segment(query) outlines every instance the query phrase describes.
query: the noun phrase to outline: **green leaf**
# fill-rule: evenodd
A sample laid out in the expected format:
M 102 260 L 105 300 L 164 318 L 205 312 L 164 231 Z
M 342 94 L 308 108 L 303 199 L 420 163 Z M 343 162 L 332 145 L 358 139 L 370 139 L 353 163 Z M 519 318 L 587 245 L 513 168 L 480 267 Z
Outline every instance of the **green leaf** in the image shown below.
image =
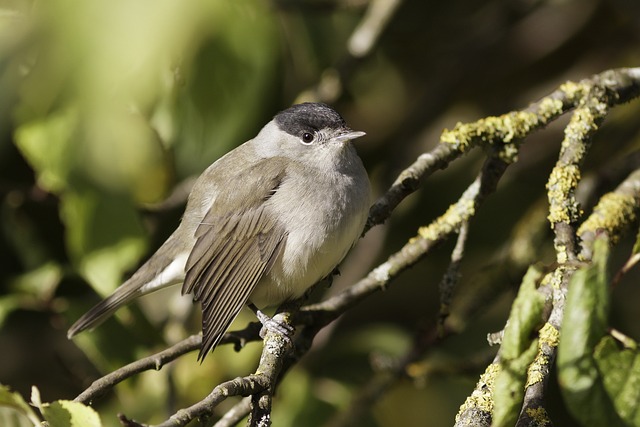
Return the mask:
M 542 321 L 542 312 L 544 308 L 545 300 L 544 296 L 537 291 L 537 285 L 542 277 L 542 272 L 532 265 L 525 275 L 520 289 L 512 307 L 508 322 L 505 328 L 500 354 L 501 360 L 500 364 L 501 368 L 496 380 L 494 396 L 493 425 L 496 427 L 514 425 L 523 399 L 528 366 L 533 362 L 538 350 L 538 341 L 531 338 Z
M 528 368 L 535 358 L 538 350 L 538 340 L 531 342 L 529 348 L 518 357 L 514 359 L 505 360 L 500 363 L 501 369 L 496 379 L 493 398 L 494 400 L 493 420 L 492 427 L 514 426 L 521 406 L 523 401 Z
M 127 198 L 100 192 L 92 188 L 81 191 L 67 192 L 61 197 L 61 215 L 66 227 L 68 252 L 81 273 L 102 296 L 108 294 L 120 283 L 124 273 L 135 266 L 146 249 L 146 236 L 138 214 Z
M 110 293 L 121 283 L 126 273 L 137 265 L 146 248 L 147 239 L 138 214 L 127 197 L 104 193 L 91 188 L 80 191 L 67 191 L 61 198 L 61 215 L 66 228 L 66 240 L 68 251 L 76 269 L 100 295 L 104 296 Z M 109 322 L 91 333 L 81 335 L 75 341 L 95 363 L 103 369 L 110 370 L 116 365 L 130 361 L 138 347 L 135 342 L 144 343 L 156 335 L 149 333 L 141 338 L 135 334 L 140 333 L 144 323 L 140 316 L 136 316 L 136 328 L 125 328 L 118 322 Z M 81 313 L 77 312 L 78 304 L 73 304 L 72 317 L 70 321 L 75 320 Z M 125 311 L 129 317 L 115 316 L 118 320 L 131 319 L 130 311 Z M 114 338 L 122 345 L 112 346 Z M 87 310 L 88 306 L 84 306 L 81 311 Z
M 0 421 L 3 421 L 0 425 L 8 427 L 19 426 L 40 426 L 40 420 L 33 409 L 29 406 L 20 394 L 13 392 L 6 386 L 0 384 Z
M 47 404 L 43 404 L 41 410 L 44 417 L 51 427 L 101 427 L 102 425 L 100 418 L 96 411 L 92 408 L 77 402 L 65 400 L 60 400 Z
M 67 187 L 73 161 L 73 140 L 72 136 L 77 122 L 77 113 L 75 109 L 68 109 L 59 113 L 40 120 L 21 125 L 15 135 L 16 144 L 36 172 L 38 183 L 44 190 L 57 193 Z
M 567 298 L 558 352 L 558 371 L 559 381 L 564 399 L 571 414 L 585 426 L 620 426 L 624 425 L 617 413 L 603 383 L 602 374 L 594 358 L 593 350 L 606 333 L 609 302 L 607 264 L 609 252 L 607 238 L 598 238 L 594 243 L 594 255 L 592 264 L 577 271 L 572 277 Z
M 78 402 L 64 400 L 60 400 L 49 403 L 41 403 L 39 390 L 34 386 L 32 390 L 31 400 L 33 405 L 37 407 L 50 427 L 102 427 L 101 419 L 94 409 Z
M 4 296 L 0 297 L 0 328 L 10 314 L 21 306 L 21 296 L 11 294 Z
M 531 266 L 524 277 L 517 296 L 512 306 L 508 322 L 505 328 L 500 351 L 500 355 L 503 360 L 509 360 L 517 358 L 529 349 L 532 341 L 532 334 L 542 322 L 542 312 L 544 308 L 545 298 L 541 293 L 537 291 L 537 285 L 542 277 L 542 272 L 534 266 Z
M 608 335 L 596 347 L 594 356 L 600 373 L 601 373 L 606 391 L 612 398 L 617 413 L 624 421 L 634 426 L 640 426 L 640 355 L 637 350 L 637 346 L 633 349 L 620 349 L 616 341 Z
M 34 297 L 39 300 L 49 299 L 52 296 L 62 277 L 62 269 L 60 265 L 51 261 L 41 265 L 35 269 L 21 275 L 11 281 L 11 285 L 14 290 L 21 293 L 27 294 Z
M 29 308 L 42 306 L 45 302 L 51 299 L 59 283 L 62 276 L 62 270 L 60 266 L 53 262 L 48 262 L 33 270 L 29 271 L 10 280 L 11 293 L 0 297 L 0 328 L 9 314 L 13 311 L 20 308 Z

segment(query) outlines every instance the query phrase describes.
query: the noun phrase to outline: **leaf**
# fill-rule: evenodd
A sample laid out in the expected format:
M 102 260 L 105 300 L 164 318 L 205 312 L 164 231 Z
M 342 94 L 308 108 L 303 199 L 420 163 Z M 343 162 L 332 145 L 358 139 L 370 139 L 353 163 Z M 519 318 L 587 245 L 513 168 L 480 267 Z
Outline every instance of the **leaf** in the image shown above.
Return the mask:
M 500 362 L 501 369 L 496 379 L 494 391 L 494 408 L 492 416 L 493 420 L 492 427 L 513 426 L 517 418 L 519 410 L 523 401 L 528 368 L 535 358 L 538 350 L 538 341 L 534 340 L 530 344 L 529 348 L 516 358 Z
M 11 391 L 7 386 L 0 384 L 0 421 L 4 421 L 1 425 L 9 427 L 10 426 L 40 426 L 40 420 L 34 411 L 26 402 L 20 394 Z
M 622 350 L 612 337 L 606 336 L 596 347 L 594 356 L 600 373 L 601 373 L 606 391 L 611 398 L 618 414 L 624 421 L 634 426 L 640 426 L 640 355 L 636 348 L 632 349 L 626 348 Z
M 21 306 L 21 297 L 16 295 L 9 294 L 5 296 L 0 297 L 0 328 L 2 326 L 9 315 L 10 314 Z
M 521 407 L 523 398 L 528 366 L 532 363 L 537 353 L 538 347 L 537 340 L 532 339 L 533 333 L 542 321 L 542 312 L 544 308 L 545 299 L 543 295 L 537 291 L 537 284 L 542 276 L 542 272 L 532 265 L 525 275 L 516 299 L 513 304 L 507 325 L 505 329 L 500 354 L 501 360 L 500 364 L 501 368 L 495 383 L 493 419 L 493 427 L 513 425 L 516 420 L 519 408 Z
M 102 425 L 100 418 L 96 411 L 92 408 L 77 402 L 65 400 L 59 400 L 48 404 L 43 404 L 41 410 L 45 420 L 49 422 L 50 427 L 101 427 Z
M 57 114 L 49 116 L 45 119 L 38 120 L 21 125 L 16 131 L 15 140 L 17 145 L 36 173 L 39 186 L 48 191 L 58 193 L 67 187 L 73 161 L 72 148 L 73 140 L 72 136 L 77 122 L 77 113 L 75 109 L 68 109 Z
M 102 295 L 108 294 L 120 283 L 124 273 L 136 265 L 146 248 L 146 236 L 137 213 L 127 198 L 100 192 L 94 189 L 86 189 L 81 191 L 67 192 L 61 197 L 61 216 L 66 227 L 66 238 L 68 250 L 72 259 L 88 282 Z
M 101 419 L 94 409 L 78 402 L 64 400 L 60 400 L 49 403 L 42 403 L 40 397 L 39 390 L 34 386 L 32 390 L 31 400 L 33 405 L 37 407 L 50 427 L 102 427 Z
M 542 277 L 542 272 L 532 265 L 527 272 L 524 277 L 517 296 L 512 306 L 508 322 L 505 328 L 500 353 L 501 358 L 505 360 L 515 359 L 519 357 L 529 348 L 532 341 L 532 333 L 542 322 L 542 312 L 544 308 L 545 298 L 542 294 L 537 291 L 537 284 Z
M 604 386 L 602 375 L 593 353 L 596 346 L 606 333 L 609 302 L 607 264 L 609 252 L 607 238 L 601 237 L 595 240 L 593 261 L 591 265 L 576 271 L 570 282 L 558 351 L 558 373 L 561 390 L 569 412 L 585 426 L 620 426 L 624 425 L 616 412 L 611 399 Z
M 109 294 L 121 283 L 126 273 L 137 265 L 146 248 L 147 239 L 138 214 L 126 197 L 101 192 L 91 187 L 80 191 L 67 191 L 61 198 L 61 215 L 66 228 L 66 242 L 70 256 L 75 267 L 80 273 L 101 296 Z M 144 322 L 136 321 L 136 328 L 126 328 L 117 322 L 103 325 L 92 333 L 80 335 L 75 341 L 91 359 L 95 363 L 103 369 L 111 370 L 135 357 L 136 341 L 141 344 L 148 343 L 147 338 L 157 337 L 151 332 L 142 337 L 134 335 L 141 332 Z M 69 321 L 76 320 L 81 313 L 75 310 L 85 311 L 88 307 L 73 303 L 73 309 L 69 311 Z M 111 345 L 115 340 L 121 344 L 117 346 Z M 137 315 L 136 320 L 142 320 Z

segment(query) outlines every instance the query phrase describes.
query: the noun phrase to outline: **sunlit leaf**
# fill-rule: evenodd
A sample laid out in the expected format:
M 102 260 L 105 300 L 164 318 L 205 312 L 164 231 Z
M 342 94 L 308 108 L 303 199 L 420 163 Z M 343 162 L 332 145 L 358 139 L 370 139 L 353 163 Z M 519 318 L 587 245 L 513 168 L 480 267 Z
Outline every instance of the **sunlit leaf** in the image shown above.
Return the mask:
M 0 297 L 0 326 L 1 328 L 6 319 L 12 312 L 20 307 L 21 296 L 11 294 L 4 296 Z
M 62 276 L 62 268 L 57 264 L 53 262 L 48 262 L 35 269 L 15 278 L 12 282 L 12 287 L 19 292 L 30 295 L 40 300 L 50 297 L 55 291 L 55 289 L 59 283 Z
M 66 227 L 66 240 L 69 253 L 83 275 L 102 296 L 112 291 L 121 281 L 124 272 L 135 266 L 146 249 L 146 235 L 140 221 L 139 215 L 127 199 L 113 195 L 102 193 L 90 189 L 80 192 L 66 192 L 61 201 L 61 216 Z
M 39 185 L 44 189 L 51 192 L 59 192 L 67 187 L 74 159 L 73 140 L 72 135 L 75 129 L 77 118 L 76 110 L 70 108 L 51 116 L 21 125 L 14 136 L 17 145 L 36 172 Z
M 42 403 L 39 391 L 35 385 L 32 389 L 31 400 L 33 405 L 39 409 L 49 427 L 103 427 L 99 416 L 94 409 L 78 402 L 63 400 L 59 400 L 49 403 Z
M 49 262 L 33 270 L 16 277 L 10 281 L 10 285 L 13 292 L 6 295 L 0 296 L 0 327 L 3 324 L 7 316 L 16 309 L 23 308 L 30 308 L 43 306 L 53 295 L 59 283 L 62 276 L 62 270 L 60 266 L 53 262 Z
M 43 404 L 41 410 L 44 417 L 51 427 L 101 427 L 102 425 L 100 418 L 93 408 L 84 405 L 80 403 L 66 400 L 60 400 L 47 404 Z
M 20 394 L 13 392 L 6 386 L 0 384 L 0 421 L 2 421 L 2 426 L 10 427 L 37 426 L 41 425 L 38 417 L 31 407 L 27 403 Z

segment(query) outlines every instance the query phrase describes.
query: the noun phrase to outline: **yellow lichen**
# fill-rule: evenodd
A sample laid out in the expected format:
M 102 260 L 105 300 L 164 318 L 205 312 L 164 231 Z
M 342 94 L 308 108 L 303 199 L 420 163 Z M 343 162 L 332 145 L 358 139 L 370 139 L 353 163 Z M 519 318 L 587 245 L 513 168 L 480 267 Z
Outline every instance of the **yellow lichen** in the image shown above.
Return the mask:
M 565 137 L 562 143 L 563 150 L 571 147 L 575 150 L 580 150 L 579 157 L 583 156 L 587 146 L 583 144 L 576 144 L 576 141 L 583 141 L 587 139 L 590 133 L 598 129 L 598 124 L 596 123 L 597 117 L 594 113 L 600 103 L 596 103 L 596 108 L 584 107 L 576 109 L 569 123 L 565 129 Z M 603 114 L 602 112 L 598 112 L 599 116 Z
M 572 222 L 578 219 L 580 212 L 579 206 L 572 196 L 580 180 L 581 176 L 580 169 L 575 165 L 557 165 L 552 172 L 547 183 L 548 197 L 550 204 L 550 211 L 548 217 L 552 227 L 559 222 Z
M 562 264 L 568 262 L 569 256 L 566 245 L 558 244 L 556 247 L 556 259 L 557 263 Z
M 527 381 L 525 387 L 528 387 L 543 380 L 544 376 L 544 372 L 548 371 L 548 367 L 549 359 L 543 351 L 543 346 L 557 347 L 559 339 L 559 331 L 554 326 L 547 322 L 539 331 L 538 352 L 534 360 L 531 364 L 528 369 Z
M 594 209 L 593 213 L 582 224 L 578 230 L 578 236 L 590 231 L 595 232 L 600 229 L 606 230 L 612 242 L 615 243 L 619 237 L 620 233 L 625 227 L 636 219 L 637 211 L 636 199 L 633 196 L 616 193 L 608 193 L 602 197 Z
M 562 282 L 563 273 L 565 269 L 561 266 L 560 266 L 548 274 L 544 275 L 546 276 L 541 280 L 541 286 L 550 286 L 555 289 L 560 289 Z
M 492 413 L 494 404 L 492 397 L 493 390 L 496 378 L 500 371 L 500 364 L 490 364 L 485 371 L 480 377 L 478 382 L 474 390 L 461 406 L 456 417 L 456 422 L 459 420 L 460 416 L 468 410 L 474 408 L 487 413 Z
M 546 122 L 550 119 L 562 113 L 563 111 L 563 104 L 561 100 L 549 97 L 545 97 L 540 103 L 538 109 L 537 115 L 541 118 Z
M 475 204 L 473 200 L 469 199 L 462 199 L 458 202 L 450 206 L 446 212 L 429 225 L 419 229 L 418 233 L 421 238 L 429 240 L 435 240 L 444 235 L 452 232 L 457 229 L 460 225 L 475 213 Z
M 455 145 L 460 151 L 466 151 L 474 139 L 479 139 L 479 142 L 493 144 L 499 142 L 508 144 L 527 135 L 532 129 L 540 124 L 540 117 L 535 113 L 524 111 L 515 111 L 499 116 L 490 116 L 469 124 L 457 123 L 453 130 L 445 129 L 440 137 L 441 142 Z M 549 114 L 546 108 L 552 107 L 548 102 L 545 106 L 545 114 Z M 551 103 L 556 109 L 558 104 Z
M 535 426 L 543 427 L 552 425 L 551 421 L 546 411 L 542 406 L 537 408 L 527 408 L 525 411 L 528 416 L 533 420 Z
M 557 328 L 547 322 L 540 330 L 539 333 L 540 345 L 545 344 L 551 347 L 556 347 L 559 342 L 560 334 Z
M 561 85 L 559 89 L 564 92 L 564 93 L 569 101 L 576 102 L 578 99 L 583 97 L 585 93 L 587 93 L 589 89 L 588 85 L 581 83 L 577 83 L 569 81 Z

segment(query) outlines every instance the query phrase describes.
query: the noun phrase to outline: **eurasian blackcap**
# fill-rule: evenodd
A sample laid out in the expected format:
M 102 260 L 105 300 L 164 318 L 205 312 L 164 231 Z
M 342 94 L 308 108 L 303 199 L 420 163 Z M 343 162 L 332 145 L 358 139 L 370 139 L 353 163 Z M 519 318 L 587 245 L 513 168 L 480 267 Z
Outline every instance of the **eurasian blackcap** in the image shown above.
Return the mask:
M 193 294 L 193 300 L 201 303 L 203 338 L 199 360 L 213 349 L 245 304 L 252 303 L 260 307 L 275 305 L 301 296 L 310 286 L 331 273 L 362 234 L 370 205 L 370 186 L 367 174 L 350 140 L 360 137 L 365 133 L 351 130 L 340 115 L 327 105 L 319 103 L 302 103 L 280 112 L 256 136 L 225 155 L 205 170 L 193 187 L 180 225 L 161 247 L 124 283 L 80 318 L 68 331 L 69 338 L 84 330 L 98 325 L 121 306 L 140 296 L 173 284 L 183 283 L 182 294 Z

